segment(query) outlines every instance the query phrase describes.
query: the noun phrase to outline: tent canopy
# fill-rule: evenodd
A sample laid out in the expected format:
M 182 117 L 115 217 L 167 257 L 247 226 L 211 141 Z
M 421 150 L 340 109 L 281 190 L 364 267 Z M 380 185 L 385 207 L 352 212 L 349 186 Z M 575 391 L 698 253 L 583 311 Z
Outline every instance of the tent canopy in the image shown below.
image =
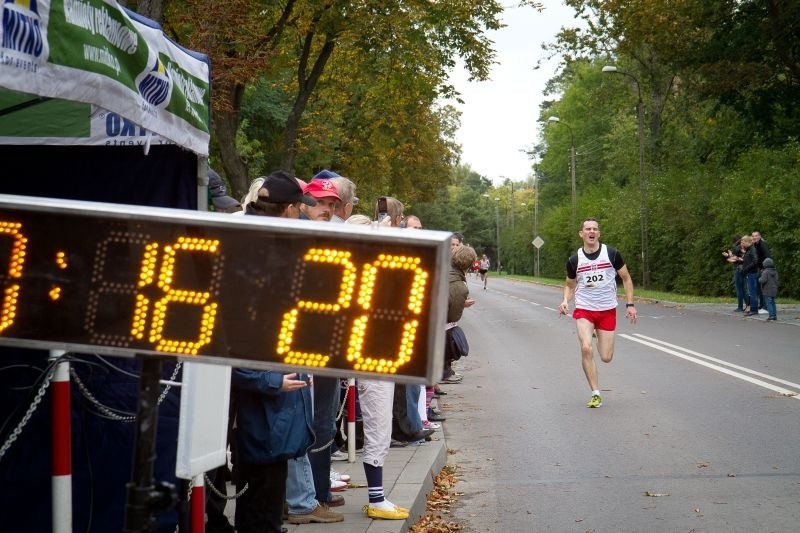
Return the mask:
M 206 56 L 182 48 L 165 36 L 159 25 L 116 4 L 97 0 L 17 0 L 3 3 L 0 29 L 0 87 L 20 92 L 0 96 L 0 135 L 6 144 L 74 144 L 89 127 L 88 139 L 93 139 L 92 132 L 107 131 L 114 137 L 134 129 L 126 123 L 138 126 L 139 134 L 143 143 L 153 143 L 152 134 L 207 157 L 210 134 L 209 103 L 209 66 Z M 81 106 L 52 103 L 50 111 L 64 105 L 79 118 L 55 135 L 36 130 L 42 126 L 42 121 L 20 119 L 18 114 L 36 107 L 43 99 L 55 98 L 92 105 L 81 115 Z M 33 127 L 26 131 L 20 124 Z M 70 115 L 58 115 L 58 121 Z

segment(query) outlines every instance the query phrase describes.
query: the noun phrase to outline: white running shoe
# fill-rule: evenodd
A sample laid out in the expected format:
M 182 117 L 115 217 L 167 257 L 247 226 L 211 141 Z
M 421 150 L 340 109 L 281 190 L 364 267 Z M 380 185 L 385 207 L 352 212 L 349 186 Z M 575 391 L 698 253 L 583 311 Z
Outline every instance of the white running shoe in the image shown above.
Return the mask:
M 330 478 L 332 482 L 337 481 L 348 482 L 351 480 L 351 476 L 347 474 L 341 474 L 337 471 L 331 470 L 330 473 Z
M 348 483 L 347 483 L 343 481 L 337 481 L 331 480 L 330 490 L 334 492 L 338 492 L 346 490 Z
M 347 461 L 349 458 L 347 453 L 340 450 L 337 450 L 331 453 L 331 460 L 334 461 Z

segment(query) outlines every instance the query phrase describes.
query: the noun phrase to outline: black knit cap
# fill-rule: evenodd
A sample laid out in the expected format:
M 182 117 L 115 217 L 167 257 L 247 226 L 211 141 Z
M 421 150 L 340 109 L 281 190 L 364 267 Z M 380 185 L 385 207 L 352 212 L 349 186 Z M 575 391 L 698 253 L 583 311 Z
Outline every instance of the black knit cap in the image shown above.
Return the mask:
M 301 202 L 312 207 L 316 205 L 316 200 L 310 196 L 304 195 L 301 187 L 298 183 L 296 179 L 284 171 L 275 171 L 266 177 L 258 195 L 260 200 L 272 203 L 292 203 Z

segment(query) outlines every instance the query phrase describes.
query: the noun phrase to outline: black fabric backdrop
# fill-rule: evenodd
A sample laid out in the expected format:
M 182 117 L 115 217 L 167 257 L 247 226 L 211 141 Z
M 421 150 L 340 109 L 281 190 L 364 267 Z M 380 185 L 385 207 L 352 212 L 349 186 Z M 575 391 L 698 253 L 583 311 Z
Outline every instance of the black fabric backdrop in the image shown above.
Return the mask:
M 0 149 L 0 193 L 191 209 L 197 209 L 197 155 L 176 146 L 152 146 L 147 157 L 140 146 L 20 146 L 2 145 Z M 124 522 L 125 486 L 131 477 L 135 424 L 106 418 L 83 396 L 73 382 L 71 388 L 72 413 L 73 531 L 104 533 L 122 531 Z M 51 502 L 51 460 L 50 395 L 46 394 L 31 419 L 0 461 L 0 531 L 51 531 Z M 5 443 L 30 405 L 47 362 L 47 351 L 0 347 L 0 446 Z M 135 414 L 138 394 L 138 379 L 125 373 L 139 374 L 139 363 L 134 359 L 77 354 L 84 362 L 71 365 L 100 403 Z M 155 472 L 155 480 L 175 482 L 175 463 L 180 392 L 174 387 L 160 405 Z M 173 511 L 159 516 L 159 531 L 173 532 L 178 515 Z M 164 375 L 170 377 L 175 364 L 165 364 Z

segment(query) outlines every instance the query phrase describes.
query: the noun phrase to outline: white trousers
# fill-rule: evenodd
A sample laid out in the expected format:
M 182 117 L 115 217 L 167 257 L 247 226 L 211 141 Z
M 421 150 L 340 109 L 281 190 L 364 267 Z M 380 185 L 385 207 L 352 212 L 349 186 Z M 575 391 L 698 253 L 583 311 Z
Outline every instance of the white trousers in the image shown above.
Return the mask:
M 358 392 L 363 424 L 364 439 L 363 454 L 363 462 L 375 466 L 383 466 L 391 444 L 392 420 L 392 410 L 394 394 L 394 382 L 358 378 Z

